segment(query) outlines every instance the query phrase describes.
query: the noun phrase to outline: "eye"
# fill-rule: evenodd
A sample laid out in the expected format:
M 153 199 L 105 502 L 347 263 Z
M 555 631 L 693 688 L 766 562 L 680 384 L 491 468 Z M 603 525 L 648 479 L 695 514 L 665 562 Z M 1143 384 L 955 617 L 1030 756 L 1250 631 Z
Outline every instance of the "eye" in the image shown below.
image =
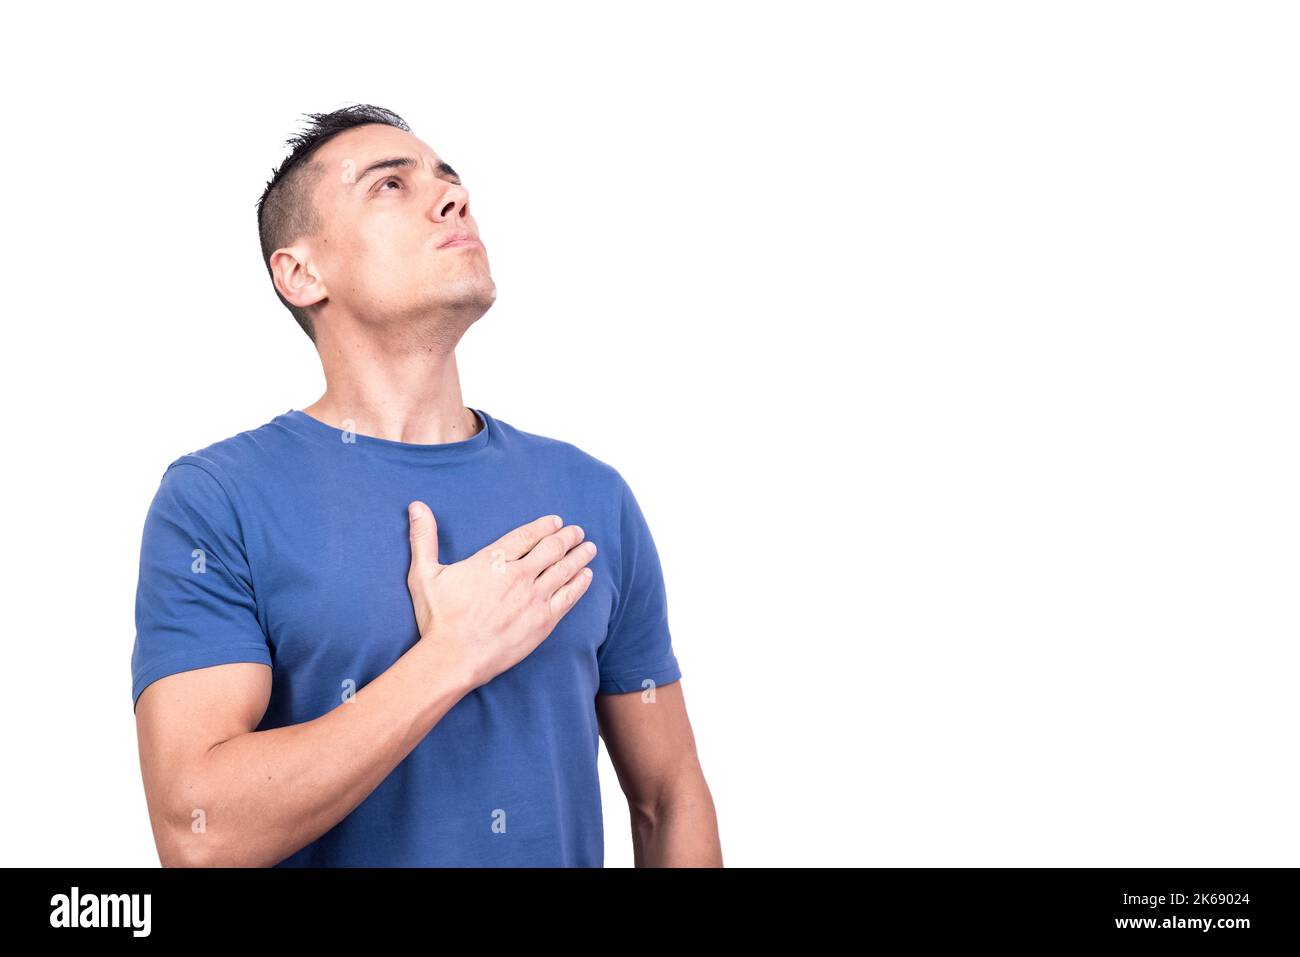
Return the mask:
M 401 183 L 401 178 L 393 176 L 395 177 L 390 177 L 380 183 L 376 191 L 386 191 L 382 188 L 388 184 L 388 183 L 393 182 Z

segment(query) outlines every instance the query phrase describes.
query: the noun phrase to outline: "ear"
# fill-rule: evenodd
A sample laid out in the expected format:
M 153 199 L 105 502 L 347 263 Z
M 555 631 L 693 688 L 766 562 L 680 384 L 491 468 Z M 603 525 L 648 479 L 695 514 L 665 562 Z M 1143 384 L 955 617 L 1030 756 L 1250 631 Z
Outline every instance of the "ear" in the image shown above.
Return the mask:
M 276 250 L 272 255 L 269 262 L 275 286 L 286 301 L 298 308 L 307 308 L 327 298 L 328 293 L 323 282 L 315 274 L 307 256 L 307 251 L 303 246 L 295 245 Z

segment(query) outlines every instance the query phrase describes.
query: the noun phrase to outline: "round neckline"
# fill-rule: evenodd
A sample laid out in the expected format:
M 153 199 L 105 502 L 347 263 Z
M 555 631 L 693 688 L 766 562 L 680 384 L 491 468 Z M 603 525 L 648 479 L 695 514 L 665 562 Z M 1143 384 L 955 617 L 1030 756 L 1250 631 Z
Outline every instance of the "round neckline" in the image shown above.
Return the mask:
M 339 449 L 353 448 L 393 459 L 419 463 L 442 463 L 461 460 L 484 450 L 491 444 L 494 427 L 492 417 L 480 409 L 469 407 L 477 416 L 483 425 L 473 436 L 459 441 L 440 443 L 407 443 L 342 430 L 319 420 L 300 410 L 292 409 L 278 417 L 283 425 L 295 433 Z

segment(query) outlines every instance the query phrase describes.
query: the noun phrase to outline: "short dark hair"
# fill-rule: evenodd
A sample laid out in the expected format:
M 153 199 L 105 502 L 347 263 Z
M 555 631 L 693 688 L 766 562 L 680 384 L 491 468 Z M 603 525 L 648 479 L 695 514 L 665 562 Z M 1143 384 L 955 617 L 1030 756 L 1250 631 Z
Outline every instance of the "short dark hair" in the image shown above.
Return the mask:
M 258 229 L 263 260 L 275 286 L 269 257 L 278 249 L 319 231 L 322 225 L 320 214 L 313 200 L 314 191 L 325 169 L 311 158 L 319 148 L 344 131 L 366 124 L 381 123 L 409 132 L 410 128 L 400 116 L 383 108 L 367 104 L 354 104 L 329 113 L 304 114 L 309 122 L 305 129 L 284 142 L 293 149 L 272 176 L 257 204 Z M 315 343 L 315 333 L 310 316 L 304 310 L 290 304 L 275 288 L 276 294 L 307 335 Z

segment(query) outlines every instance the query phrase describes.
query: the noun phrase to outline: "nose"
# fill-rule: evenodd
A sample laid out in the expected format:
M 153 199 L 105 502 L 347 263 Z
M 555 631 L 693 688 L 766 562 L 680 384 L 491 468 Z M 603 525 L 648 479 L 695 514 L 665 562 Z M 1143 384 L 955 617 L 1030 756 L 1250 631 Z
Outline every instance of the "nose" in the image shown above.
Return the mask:
M 448 183 L 446 191 L 436 198 L 432 217 L 437 223 L 453 219 L 463 219 L 469 216 L 469 198 L 468 191 L 462 186 Z

